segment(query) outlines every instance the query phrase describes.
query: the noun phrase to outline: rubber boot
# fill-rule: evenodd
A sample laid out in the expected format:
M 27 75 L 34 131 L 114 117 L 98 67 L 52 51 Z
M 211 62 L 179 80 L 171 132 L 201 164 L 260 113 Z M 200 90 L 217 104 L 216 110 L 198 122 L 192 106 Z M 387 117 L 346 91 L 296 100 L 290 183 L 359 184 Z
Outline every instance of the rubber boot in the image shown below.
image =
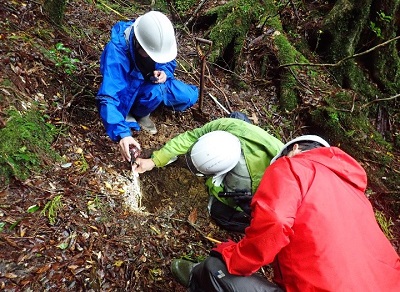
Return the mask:
M 138 119 L 138 122 L 143 129 L 147 131 L 151 134 L 156 134 L 157 132 L 157 130 L 154 123 L 150 118 L 150 114 L 146 116 Z
M 189 287 L 191 275 L 191 272 L 194 267 L 200 263 L 195 263 L 191 261 L 180 259 L 174 259 L 171 264 L 171 271 L 176 280 L 181 284 L 186 287 Z

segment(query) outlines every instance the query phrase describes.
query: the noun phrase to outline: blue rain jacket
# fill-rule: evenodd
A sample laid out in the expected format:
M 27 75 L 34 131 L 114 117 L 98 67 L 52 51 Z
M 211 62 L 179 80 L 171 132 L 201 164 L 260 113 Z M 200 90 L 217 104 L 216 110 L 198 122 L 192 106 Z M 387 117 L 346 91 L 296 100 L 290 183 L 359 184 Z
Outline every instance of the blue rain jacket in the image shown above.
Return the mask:
M 161 103 L 177 111 L 182 111 L 192 106 L 198 100 L 198 89 L 196 86 L 187 84 L 174 78 L 174 71 L 177 65 L 176 60 L 163 64 L 155 63 L 155 70 L 165 71 L 167 78 L 166 82 L 162 84 L 155 84 L 146 80 L 137 66 L 135 60 L 135 52 L 133 44 L 134 32 L 132 28 L 129 38 L 129 42 L 125 39 L 124 32 L 129 26 L 133 25 L 134 20 L 130 21 L 121 21 L 115 24 L 111 31 L 111 40 L 107 44 L 101 56 L 100 63 L 100 70 L 103 77 L 102 83 L 97 94 L 97 104 L 99 112 L 108 136 L 114 141 L 118 141 L 123 138 L 131 135 L 130 127 L 135 130 L 140 130 L 140 125 L 136 122 L 129 122 L 125 120 L 129 112 L 135 117 L 142 117 L 148 115 L 158 107 Z

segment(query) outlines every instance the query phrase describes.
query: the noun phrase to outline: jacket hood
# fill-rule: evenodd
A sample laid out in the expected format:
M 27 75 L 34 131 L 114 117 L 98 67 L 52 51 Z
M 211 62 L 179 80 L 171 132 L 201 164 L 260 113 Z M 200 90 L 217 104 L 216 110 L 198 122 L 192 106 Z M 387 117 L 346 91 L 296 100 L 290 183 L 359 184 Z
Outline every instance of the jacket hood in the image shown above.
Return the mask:
M 328 168 L 343 180 L 351 184 L 359 190 L 364 192 L 366 188 L 367 184 L 367 178 L 365 170 L 362 167 L 356 160 L 342 150 L 336 147 L 323 147 L 304 152 L 293 157 L 294 158 L 298 157 L 299 158 L 303 157 L 315 163 L 321 164 Z
M 127 43 L 125 39 L 124 31 L 135 22 L 133 21 L 119 21 L 112 27 L 111 32 L 111 41 L 117 46 L 125 49 L 128 47 Z

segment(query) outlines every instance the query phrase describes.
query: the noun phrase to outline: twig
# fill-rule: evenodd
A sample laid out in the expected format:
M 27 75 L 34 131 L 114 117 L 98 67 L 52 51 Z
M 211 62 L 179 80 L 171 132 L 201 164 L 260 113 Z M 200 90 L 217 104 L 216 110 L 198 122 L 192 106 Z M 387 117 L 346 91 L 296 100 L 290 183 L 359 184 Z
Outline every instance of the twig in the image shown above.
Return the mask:
M 182 72 L 186 74 L 187 75 L 189 75 L 192 80 L 197 84 L 199 84 L 199 83 L 198 79 L 194 78 L 193 75 L 197 75 L 198 73 L 193 66 L 192 64 L 191 67 L 191 68 L 197 72 L 190 73 L 181 63 L 178 59 L 176 61 L 178 65 L 176 69 L 177 72 Z M 187 64 L 191 64 L 191 62 L 189 62 L 185 59 L 186 58 L 180 57 L 184 59 Z M 178 69 L 181 68 L 182 68 L 182 70 Z
M 250 100 L 252 104 L 258 113 L 260 117 L 261 116 L 262 116 L 260 111 L 256 105 L 255 104 L 252 98 Z
M 68 104 L 64 104 L 63 108 L 69 108 L 74 100 L 75 100 L 75 98 L 81 94 L 82 94 L 82 93 L 87 87 L 87 85 L 83 86 L 82 86 L 80 91 L 73 95 L 71 99 L 66 103 Z
M 308 86 L 303 83 L 296 75 L 291 68 L 289 68 L 291 73 L 293 76 L 297 81 L 298 82 L 304 87 L 309 90 L 310 90 L 313 95 L 314 93 L 314 91 Z
M 345 61 L 349 59 L 358 57 L 366 54 L 380 47 L 387 45 L 387 44 L 400 38 L 400 35 L 396 37 L 391 39 L 375 46 L 363 52 L 346 57 L 336 63 L 309 63 L 289 63 L 278 66 L 278 68 L 281 68 L 293 66 L 304 66 L 319 67 L 317 66 L 326 67 L 334 67 L 338 66 Z
M 207 236 L 204 237 L 212 242 L 217 243 L 218 243 L 218 244 L 222 242 L 220 241 Z
M 376 99 L 367 103 L 368 104 L 363 105 L 362 108 L 364 108 L 375 102 L 384 101 L 392 100 L 393 99 L 397 99 L 395 98 L 400 97 L 400 94 L 396 94 L 396 95 L 386 98 Z
M 217 98 L 212 95 L 213 94 L 208 93 L 208 94 L 216 104 L 220 107 L 228 114 L 232 113 L 222 105 L 217 99 Z
M 196 9 L 193 13 L 191 17 L 185 22 L 184 26 L 187 27 L 189 23 L 191 23 L 194 18 L 205 3 L 208 0 L 202 0 L 199 4 Z
M 187 223 L 199 233 L 206 239 L 215 243 L 221 243 L 221 241 L 219 241 L 210 237 L 209 237 L 200 230 L 196 225 L 192 223 L 188 220 L 186 220 L 186 224 Z

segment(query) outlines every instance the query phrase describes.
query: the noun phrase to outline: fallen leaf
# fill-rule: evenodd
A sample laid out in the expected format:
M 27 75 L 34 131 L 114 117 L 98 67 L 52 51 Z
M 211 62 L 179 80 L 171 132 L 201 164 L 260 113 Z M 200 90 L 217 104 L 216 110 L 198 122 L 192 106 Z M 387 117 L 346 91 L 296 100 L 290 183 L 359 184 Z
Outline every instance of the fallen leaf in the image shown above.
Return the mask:
M 29 213 L 33 213 L 37 211 L 40 207 L 36 204 L 34 205 L 33 205 L 29 207 L 28 206 L 27 212 Z
M 6 278 L 13 279 L 18 277 L 19 276 L 13 273 L 6 273 L 5 276 Z
M 105 187 L 108 189 L 112 190 L 112 187 L 110 183 L 106 182 L 105 183 Z
M 61 167 L 64 168 L 68 168 L 72 166 L 72 163 L 64 163 L 66 164 L 62 164 Z
M 191 212 L 188 217 L 188 221 L 192 224 L 196 224 L 195 223 L 197 220 L 197 208 L 194 208 Z
M 36 272 L 38 274 L 39 274 L 43 273 L 47 271 L 51 268 L 51 264 L 49 264 L 51 263 L 47 264 L 39 268 Z
M 62 242 L 64 243 L 60 243 L 60 244 L 56 246 L 59 248 L 63 250 L 67 248 L 68 247 L 68 243 L 66 242 Z
M 78 268 L 80 266 L 76 265 L 70 265 L 67 267 L 71 270 L 74 270 Z

